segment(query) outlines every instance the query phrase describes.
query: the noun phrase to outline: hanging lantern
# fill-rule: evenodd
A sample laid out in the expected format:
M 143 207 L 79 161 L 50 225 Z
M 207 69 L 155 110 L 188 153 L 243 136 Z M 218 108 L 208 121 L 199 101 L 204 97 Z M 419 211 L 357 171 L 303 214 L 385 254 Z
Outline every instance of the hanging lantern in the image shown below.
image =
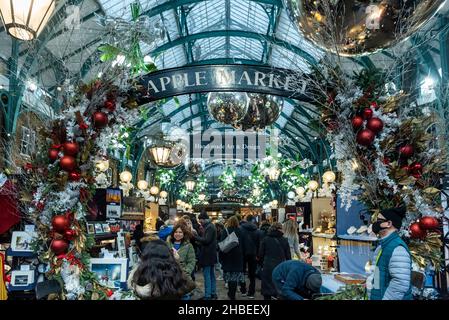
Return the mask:
M 204 194 L 200 194 L 199 193 L 198 198 L 200 201 L 205 201 L 206 197 L 206 195 Z
M 29 0 L 21 0 L 9 1 L 5 0 L 0 2 L 0 14 L 8 34 L 18 39 L 27 41 L 36 39 L 47 23 L 55 8 L 55 0 L 37 0 L 33 1 Z
M 120 175 L 120 181 L 124 183 L 128 183 L 132 180 L 132 176 L 131 172 L 127 171 L 123 171 Z
M 156 186 L 152 186 L 150 189 L 150 194 L 155 196 L 156 195 L 159 193 L 159 188 Z
M 188 178 L 185 182 L 186 189 L 189 191 L 193 191 L 195 187 L 196 183 L 194 179 L 190 178 Z
M 326 171 L 323 175 L 323 182 L 328 183 L 333 183 L 335 181 L 336 177 L 335 173 L 331 171 Z
M 280 175 L 280 171 L 277 167 L 273 167 L 269 169 L 268 170 L 268 175 L 270 180 L 273 181 L 277 181 Z
M 107 160 L 98 160 L 95 165 L 97 170 L 101 172 L 104 172 L 108 170 L 109 168 L 109 161 Z
M 156 165 L 161 166 L 168 164 L 169 157 L 171 152 L 171 148 L 169 145 L 159 144 L 155 144 L 149 148 L 149 152 L 152 160 L 153 160 Z
M 137 186 L 139 190 L 143 190 L 142 191 L 147 189 L 148 187 L 148 182 L 144 180 L 140 180 L 139 182 L 138 180 Z
M 208 110 L 211 116 L 217 121 L 226 124 L 233 124 L 239 121 L 244 118 L 247 112 L 249 103 L 249 98 L 247 93 L 241 92 L 212 92 L 208 94 L 207 103 Z
M 305 188 L 303 187 L 298 187 L 297 189 L 296 187 L 296 191 L 295 189 L 297 195 L 299 196 L 303 196 L 305 193 Z

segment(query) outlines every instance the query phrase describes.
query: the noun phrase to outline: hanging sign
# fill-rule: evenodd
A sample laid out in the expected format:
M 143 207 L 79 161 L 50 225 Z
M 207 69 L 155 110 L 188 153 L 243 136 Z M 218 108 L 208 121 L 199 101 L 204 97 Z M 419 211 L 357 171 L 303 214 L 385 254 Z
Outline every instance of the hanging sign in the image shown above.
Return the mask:
M 210 204 L 223 203 L 230 203 L 243 204 L 247 203 L 247 200 L 245 198 L 235 197 L 219 197 L 217 198 L 213 198 L 209 200 Z
M 307 93 L 307 81 L 302 72 L 263 66 L 238 64 L 240 65 L 206 65 L 192 66 L 162 70 L 142 76 L 138 81 L 139 87 L 139 104 L 162 99 L 179 95 L 206 92 L 250 92 L 282 96 L 305 101 L 311 100 Z

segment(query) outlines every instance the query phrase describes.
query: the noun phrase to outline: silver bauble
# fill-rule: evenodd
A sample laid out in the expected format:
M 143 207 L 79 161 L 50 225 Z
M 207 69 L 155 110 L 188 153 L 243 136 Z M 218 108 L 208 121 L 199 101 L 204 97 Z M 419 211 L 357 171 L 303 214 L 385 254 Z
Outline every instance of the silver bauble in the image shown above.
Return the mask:
M 210 114 L 215 120 L 224 124 L 232 124 L 237 122 L 241 120 L 245 115 L 248 109 L 249 99 L 248 95 L 244 92 L 212 92 L 208 94 L 207 104 L 208 110 Z
M 291 19 L 307 39 L 322 49 L 345 56 L 354 56 L 372 53 L 391 46 L 413 34 L 436 13 L 445 0 L 337 0 L 286 0 L 285 3 Z
M 274 123 L 279 117 L 281 113 L 283 105 L 283 99 L 276 96 L 261 94 L 249 94 L 250 98 L 250 101 L 247 113 L 244 118 L 240 121 L 234 124 L 234 127 L 245 131 L 248 130 L 258 130 L 263 129 L 268 126 Z

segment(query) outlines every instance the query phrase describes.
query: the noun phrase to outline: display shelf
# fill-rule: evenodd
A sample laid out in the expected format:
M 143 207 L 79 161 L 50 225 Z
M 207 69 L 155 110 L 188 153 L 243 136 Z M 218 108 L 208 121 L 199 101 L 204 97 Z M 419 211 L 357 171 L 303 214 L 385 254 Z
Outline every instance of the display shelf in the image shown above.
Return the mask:
M 36 284 L 34 283 L 26 286 L 14 286 L 10 284 L 7 287 L 8 291 L 12 292 L 15 291 L 30 291 L 35 290 Z
M 32 258 L 37 257 L 36 253 L 34 252 L 28 252 L 14 251 L 10 248 L 9 247 L 6 251 L 6 255 L 9 256 L 13 257 L 17 257 Z
M 335 238 L 335 234 L 330 234 L 318 233 L 312 232 L 312 236 L 314 237 L 323 238 L 329 239 L 333 239 Z
M 378 241 L 378 238 L 373 236 L 365 235 L 339 235 L 337 236 L 339 239 L 346 240 L 360 241 L 373 242 Z
M 119 220 L 137 220 L 144 221 L 145 219 L 146 218 L 142 215 L 124 215 L 119 218 Z
M 95 234 L 95 240 L 102 240 L 116 238 L 117 236 L 117 234 L 115 233 L 107 233 L 103 234 Z

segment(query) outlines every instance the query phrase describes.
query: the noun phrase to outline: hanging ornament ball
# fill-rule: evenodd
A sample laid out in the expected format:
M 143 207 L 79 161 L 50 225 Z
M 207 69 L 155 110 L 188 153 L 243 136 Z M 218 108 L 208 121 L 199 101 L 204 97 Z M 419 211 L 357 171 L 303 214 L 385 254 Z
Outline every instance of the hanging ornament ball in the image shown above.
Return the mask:
M 409 230 L 410 228 L 410 237 L 413 239 L 420 239 L 424 238 L 427 234 L 427 232 L 421 228 L 419 223 L 415 222 L 416 223 L 411 224 Z
M 363 146 L 367 146 L 371 145 L 374 141 L 375 137 L 375 135 L 372 131 L 368 129 L 364 129 L 359 132 L 356 137 L 357 143 Z
M 81 174 L 78 172 L 70 172 L 69 175 L 69 180 L 71 181 L 75 181 L 75 182 L 80 180 L 81 178 Z
M 112 100 L 106 100 L 104 104 L 104 107 L 110 111 L 110 112 L 114 112 L 116 108 L 116 103 Z
M 414 153 L 414 147 L 412 145 L 408 144 L 407 145 L 400 147 L 399 152 L 400 156 L 404 158 L 410 158 Z
M 76 165 L 76 162 L 74 157 L 70 156 L 63 156 L 60 161 L 60 166 L 64 171 L 71 172 L 73 171 Z
M 369 105 L 372 105 L 370 106 L 376 110 L 380 109 L 379 108 L 379 104 L 378 106 L 377 102 L 373 102 Z
M 402 165 L 401 168 L 401 169 L 406 170 L 404 171 L 408 174 L 410 174 L 411 168 L 410 170 L 410 166 L 405 164 L 406 165 Z
M 50 249 L 57 255 L 59 255 L 67 252 L 68 248 L 69 248 L 69 244 L 66 240 L 60 239 L 54 239 L 51 243 Z
M 52 226 L 54 230 L 60 233 L 62 233 L 66 231 L 66 230 L 70 228 L 70 220 L 64 215 L 56 215 L 58 216 L 54 216 L 52 220 Z
M 50 149 L 48 155 L 50 161 L 52 162 L 56 161 L 59 157 L 59 151 L 56 149 Z
M 76 231 L 72 229 L 69 229 L 64 232 L 64 238 L 68 240 L 68 241 L 72 241 L 75 237 L 76 235 Z
M 364 119 L 360 116 L 356 116 L 351 120 L 353 128 L 357 130 L 357 129 L 361 128 L 364 122 Z
M 369 119 L 367 123 L 367 128 L 374 132 L 376 134 L 382 131 L 384 126 L 384 125 L 383 121 L 378 118 L 374 117 L 374 118 Z
M 372 118 L 373 116 L 373 110 L 370 108 L 365 108 L 363 111 L 363 118 L 366 120 L 368 120 Z
M 411 166 L 411 170 L 415 173 L 422 173 L 423 169 L 423 165 L 420 163 L 413 163 Z
M 95 127 L 100 129 L 106 127 L 108 123 L 108 117 L 106 113 L 99 111 L 98 111 L 93 114 L 92 119 Z
M 285 0 L 286 7 L 291 20 L 306 38 L 315 45 L 326 51 L 337 53 L 342 56 L 357 56 L 372 53 L 392 46 L 413 34 L 433 17 L 445 0 L 434 0 L 396 1 L 374 0 L 369 1 L 351 0 L 318 1 L 302 0 Z
M 438 228 L 440 224 L 438 220 L 434 217 L 428 216 L 424 216 L 426 217 L 422 217 L 419 222 L 419 225 L 422 230 L 434 230 Z
M 75 156 L 79 151 L 79 145 L 75 142 L 65 142 L 63 146 L 64 155 Z
M 244 92 L 212 92 L 208 94 L 207 103 L 208 110 L 213 119 L 219 122 L 226 124 L 233 124 L 243 119 L 247 112 L 250 100 L 248 94 Z

